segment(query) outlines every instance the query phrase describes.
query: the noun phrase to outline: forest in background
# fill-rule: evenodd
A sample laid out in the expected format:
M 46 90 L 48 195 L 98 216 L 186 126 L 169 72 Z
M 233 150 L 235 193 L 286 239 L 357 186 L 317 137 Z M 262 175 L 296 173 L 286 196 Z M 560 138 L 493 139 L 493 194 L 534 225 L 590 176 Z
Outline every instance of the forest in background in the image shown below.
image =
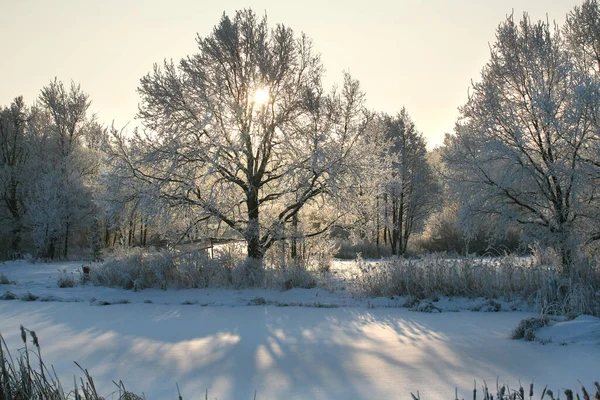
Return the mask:
M 42 259 L 98 259 L 113 247 L 165 247 L 231 240 L 244 241 L 249 258 L 273 264 L 284 264 L 326 254 L 345 256 L 417 255 L 429 252 L 501 254 L 550 248 L 565 273 L 597 254 L 600 213 L 597 189 L 600 176 L 600 13 L 597 1 L 588 0 L 572 10 L 563 26 L 511 16 L 499 25 L 488 62 L 471 88 L 468 102 L 460 107 L 455 132 L 447 135 L 443 146 L 428 152 L 424 137 L 404 108 L 394 116 L 366 109 L 359 81 L 345 72 L 339 85 L 329 89 L 322 86 L 323 66 L 308 37 L 282 25 L 268 26 L 266 17 L 245 9 L 230 17 L 225 14 L 208 37 L 197 39 L 198 52 L 179 61 L 157 64 L 140 80 L 139 130 L 100 125 L 91 111 L 91 97 L 75 82 L 51 81 L 30 104 L 20 96 L 0 110 L 0 256 L 5 259 L 29 256 Z

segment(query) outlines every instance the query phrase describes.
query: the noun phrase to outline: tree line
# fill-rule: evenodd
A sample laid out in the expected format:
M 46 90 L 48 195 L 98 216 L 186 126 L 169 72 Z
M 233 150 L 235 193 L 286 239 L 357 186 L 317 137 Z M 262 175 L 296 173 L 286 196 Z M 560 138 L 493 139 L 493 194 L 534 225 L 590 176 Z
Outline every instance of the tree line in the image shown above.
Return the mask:
M 282 25 L 269 26 L 267 18 L 245 9 L 230 17 L 224 14 L 209 36 L 197 38 L 197 52 L 180 60 L 157 64 L 140 82 L 139 127 L 130 132 L 100 125 L 89 112 L 90 98 L 74 82 L 67 88 L 58 79 L 43 88 L 37 102 L 28 107 L 21 97 L 0 110 L 0 178 L 3 257 L 29 252 L 44 258 L 65 258 L 86 251 L 94 257 L 105 247 L 174 244 L 206 238 L 237 238 L 245 240 L 248 257 L 260 261 L 277 247 L 293 259 L 300 257 L 301 242 L 327 236 L 336 227 L 350 232 L 358 239 L 389 249 L 393 255 L 406 255 L 410 239 L 424 231 L 430 247 L 440 236 L 448 245 L 450 235 L 460 239 L 460 250 L 469 252 L 469 244 L 479 240 L 487 246 L 513 235 L 523 244 L 535 242 L 558 250 L 564 270 L 569 271 L 580 251 L 599 241 L 597 186 L 599 173 L 598 118 L 600 107 L 600 14 L 597 1 L 588 0 L 570 12 L 563 28 L 525 16 L 518 22 L 512 15 L 499 25 L 489 59 L 479 80 L 472 85 L 467 103 L 461 107 L 454 134 L 447 134 L 443 147 L 428 152 L 425 140 L 404 108 L 392 116 L 367 109 L 359 81 L 346 72 L 340 85 L 327 90 L 322 83 L 324 68 L 308 37 Z

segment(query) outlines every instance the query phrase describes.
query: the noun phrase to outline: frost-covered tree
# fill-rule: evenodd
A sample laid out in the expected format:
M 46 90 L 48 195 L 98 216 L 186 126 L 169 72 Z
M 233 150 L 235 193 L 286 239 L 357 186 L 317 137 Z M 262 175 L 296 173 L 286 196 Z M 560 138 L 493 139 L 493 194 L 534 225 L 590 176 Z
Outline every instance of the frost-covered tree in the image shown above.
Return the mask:
M 29 156 L 29 141 L 28 118 L 29 112 L 22 97 L 17 97 L 9 107 L 4 108 L 0 106 L 0 211 L 0 217 L 4 222 L 4 226 L 8 228 L 10 239 L 10 252 L 14 254 L 20 252 L 25 211 L 24 202 L 24 192 L 27 178 L 25 171 Z
M 525 14 L 520 22 L 515 22 L 511 16 L 499 26 L 489 61 L 483 70 L 480 82 L 474 84 L 468 102 L 460 109 L 461 115 L 454 134 L 446 137 L 443 157 L 448 169 L 448 177 L 454 190 L 464 205 L 462 219 L 473 224 L 492 219 L 519 224 L 529 236 L 556 248 L 560 253 L 565 274 L 571 270 L 574 246 L 590 233 L 582 229 L 587 218 L 591 199 L 595 191 L 590 185 L 589 175 L 581 157 L 595 140 L 598 125 L 593 122 L 598 114 L 598 81 L 580 68 L 567 51 L 563 35 L 546 22 L 532 23 Z
M 35 147 L 35 157 L 32 162 L 36 171 L 36 180 L 32 184 L 31 203 L 31 222 L 37 235 L 43 235 L 44 239 L 37 237 L 38 249 L 44 257 L 53 258 L 58 256 L 67 257 L 69 253 L 69 246 L 74 237 L 81 238 L 94 223 L 94 204 L 92 198 L 91 181 L 97 175 L 99 159 L 93 146 L 102 134 L 102 128 L 88 113 L 90 103 L 89 96 L 74 82 L 67 89 L 63 83 L 56 79 L 42 89 L 39 100 L 41 113 Z M 53 218 L 59 221 L 47 221 L 43 218 Z M 57 210 L 45 210 L 52 206 Z M 51 229 L 42 228 L 51 226 Z
M 149 234 L 165 236 L 165 230 L 158 228 L 157 220 L 169 219 L 166 225 L 175 226 L 180 222 L 179 216 L 172 215 L 166 216 L 160 200 L 150 196 L 154 194 L 149 189 L 146 181 L 136 178 L 126 158 L 120 157 L 120 155 L 129 152 L 130 148 L 120 148 L 119 145 L 125 145 L 125 142 L 114 142 L 106 141 L 104 147 L 102 169 L 99 176 L 99 184 L 94 196 L 102 211 L 103 239 L 104 246 L 111 247 L 116 245 L 129 246 L 145 246 L 149 244 Z M 110 130 L 110 138 L 122 138 L 127 134 L 124 129 L 119 131 L 113 126 Z
M 567 16 L 565 26 L 563 30 L 567 41 L 567 50 L 582 74 L 589 74 L 597 85 L 600 78 L 600 3 L 596 0 L 585 0 L 580 6 L 576 6 Z M 578 154 L 580 158 L 588 169 L 589 181 L 588 208 L 586 209 L 587 229 L 589 233 L 587 237 L 587 243 L 598 242 L 600 238 L 600 201 L 597 191 L 600 186 L 600 116 L 593 111 L 598 109 L 597 103 L 600 99 L 600 95 L 593 93 L 582 100 L 586 102 L 590 108 L 588 118 L 591 129 L 595 129 L 595 134 L 590 135 L 590 139 Z
M 323 70 L 319 56 L 313 53 L 310 40 L 304 35 L 295 35 L 291 29 L 280 24 L 269 29 L 266 16 L 260 18 L 251 10 L 237 11 L 232 19 L 225 14 L 209 36 L 197 38 L 198 52 L 177 63 L 166 62 L 141 79 L 139 90 L 141 97 L 139 116 L 146 128 L 125 145 L 123 137 L 117 137 L 118 147 L 137 178 L 152 184 L 161 198 L 174 206 L 186 206 L 195 209 L 198 221 L 208 217 L 241 234 L 247 242 L 248 257 L 262 259 L 266 250 L 276 241 L 289 238 L 290 226 L 305 206 L 337 193 L 347 185 L 359 158 L 358 139 L 365 124 L 361 115 L 363 96 L 357 82 L 346 75 L 342 89 L 325 94 L 321 82 Z M 327 230 L 327 226 L 319 226 L 304 235 L 313 235 Z
M 330 207 L 345 210 L 345 214 L 338 224 L 348 230 L 354 240 L 375 242 L 379 247 L 380 233 L 385 225 L 381 212 L 383 201 L 384 186 L 390 178 L 391 161 L 389 151 L 390 143 L 386 133 L 386 125 L 380 115 L 374 112 L 366 112 L 365 128 L 359 145 L 360 151 L 361 169 L 352 176 L 352 180 L 347 184 L 344 192 L 332 199 Z
M 389 150 L 388 155 L 391 162 L 388 172 L 388 178 L 384 185 L 382 202 L 386 228 L 385 236 L 391 242 L 392 254 L 401 255 L 406 252 L 409 238 L 413 233 L 422 231 L 425 221 L 438 205 L 438 200 L 440 189 L 438 182 L 427 160 L 427 152 L 425 139 L 417 130 L 414 123 L 404 108 L 397 115 L 392 117 L 387 115 L 383 117 L 386 136 L 389 142 Z
M 584 0 L 581 6 L 577 6 L 567 15 L 564 28 L 564 34 L 566 38 L 568 49 L 576 63 L 583 68 L 593 72 L 596 76 L 600 74 L 600 6 L 597 0 Z

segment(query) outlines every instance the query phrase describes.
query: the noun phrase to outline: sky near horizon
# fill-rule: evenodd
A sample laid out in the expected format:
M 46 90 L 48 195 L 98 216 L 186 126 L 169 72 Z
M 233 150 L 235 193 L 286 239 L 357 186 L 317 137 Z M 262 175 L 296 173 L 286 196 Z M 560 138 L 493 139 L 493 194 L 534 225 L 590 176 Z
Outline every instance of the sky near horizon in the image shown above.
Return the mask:
M 270 25 L 283 23 L 298 32 L 305 32 L 312 40 L 315 51 L 320 52 L 326 72 L 324 83 L 329 86 L 342 81 L 342 71 L 348 71 L 360 81 L 370 109 L 395 114 L 404 106 L 420 131 L 424 133 L 430 147 L 441 145 L 445 132 L 451 132 L 458 115 L 457 107 L 466 102 L 471 80 L 478 80 L 482 68 L 489 59 L 489 46 L 494 42 L 496 27 L 513 11 L 518 18 L 526 10 L 533 20 L 548 19 L 562 25 L 566 14 L 582 1 L 572 0 L 509 0 L 505 1 L 489 0 L 334 0 L 326 1 L 308 0 L 293 2 L 273 0 L 228 0 L 222 1 L 160 0 L 0 0 L 0 35 L 4 41 L 0 66 L 0 105 L 7 106 L 17 95 L 23 95 L 28 105 L 36 100 L 42 87 L 56 77 L 66 83 L 73 79 L 92 99 L 91 111 L 96 112 L 100 123 L 109 124 L 114 120 L 116 127 L 139 125 L 135 120 L 139 98 L 136 91 L 141 77 L 150 72 L 154 63 L 167 59 L 178 60 L 197 51 L 195 35 L 208 36 L 224 12 L 231 15 L 238 9 L 251 8 L 260 14 L 267 12 Z

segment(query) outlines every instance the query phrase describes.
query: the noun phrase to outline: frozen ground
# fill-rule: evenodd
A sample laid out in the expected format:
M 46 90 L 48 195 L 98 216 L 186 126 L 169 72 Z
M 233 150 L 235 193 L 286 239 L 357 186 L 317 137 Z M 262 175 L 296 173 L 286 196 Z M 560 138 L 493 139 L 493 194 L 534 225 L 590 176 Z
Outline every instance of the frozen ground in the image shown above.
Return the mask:
M 40 338 L 44 359 L 54 364 L 66 384 L 78 372 L 72 361 L 76 360 L 89 370 L 104 394 L 113 391 L 112 381 L 123 380 L 129 389 L 146 395 L 148 399 L 177 399 L 176 381 L 185 399 L 203 398 L 207 388 L 211 399 L 251 399 L 256 389 L 258 399 L 373 399 L 410 398 L 409 392 L 419 390 L 422 399 L 452 398 L 455 386 L 465 398 L 472 396 L 473 379 L 495 386 L 496 378 L 515 387 L 519 379 L 525 384 L 533 380 L 538 387 L 547 384 L 555 391 L 563 387 L 578 388 L 578 380 L 587 385 L 600 378 L 600 320 L 586 316 L 541 330 L 537 337 L 552 338 L 549 344 L 509 340 L 508 335 L 520 320 L 535 314 L 523 311 L 490 313 L 465 311 L 448 312 L 451 308 L 463 310 L 481 300 L 440 300 L 441 313 L 420 313 L 392 307 L 399 299 L 356 300 L 344 291 L 330 293 L 322 289 L 279 291 L 253 290 L 198 290 L 134 292 L 86 285 L 68 289 L 59 289 L 55 283 L 59 269 L 77 270 L 81 263 L 38 264 L 18 263 L 0 264 L 0 271 L 16 284 L 0 285 L 0 296 L 7 290 L 20 295 L 28 291 L 51 302 L 0 301 L 0 329 L 11 349 L 20 347 L 19 324 L 35 330 Z M 300 304 L 287 307 L 268 305 L 249 306 L 261 298 L 271 304 Z M 100 305 L 127 300 L 129 304 Z M 318 307 L 339 305 L 335 308 Z

